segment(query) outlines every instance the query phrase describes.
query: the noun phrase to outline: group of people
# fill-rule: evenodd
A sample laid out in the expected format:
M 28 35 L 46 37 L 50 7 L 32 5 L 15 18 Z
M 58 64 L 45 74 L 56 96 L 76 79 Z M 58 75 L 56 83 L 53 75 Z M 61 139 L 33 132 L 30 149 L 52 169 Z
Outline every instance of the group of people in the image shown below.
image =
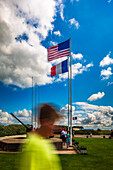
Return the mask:
M 67 144 L 67 150 L 69 148 L 70 142 L 70 135 L 69 131 L 66 131 L 66 129 L 61 129 L 61 137 L 63 144 L 63 145 Z

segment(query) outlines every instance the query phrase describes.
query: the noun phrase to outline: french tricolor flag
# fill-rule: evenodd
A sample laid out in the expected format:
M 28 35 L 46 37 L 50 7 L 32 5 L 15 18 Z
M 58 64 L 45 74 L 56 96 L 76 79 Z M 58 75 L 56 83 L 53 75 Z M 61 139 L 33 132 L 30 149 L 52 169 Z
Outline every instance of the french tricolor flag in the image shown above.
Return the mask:
M 51 66 L 51 76 L 52 76 L 60 74 L 67 72 L 68 72 L 68 59 L 58 64 L 53 66 L 52 68 Z
M 73 117 L 73 120 L 77 120 L 77 117 Z

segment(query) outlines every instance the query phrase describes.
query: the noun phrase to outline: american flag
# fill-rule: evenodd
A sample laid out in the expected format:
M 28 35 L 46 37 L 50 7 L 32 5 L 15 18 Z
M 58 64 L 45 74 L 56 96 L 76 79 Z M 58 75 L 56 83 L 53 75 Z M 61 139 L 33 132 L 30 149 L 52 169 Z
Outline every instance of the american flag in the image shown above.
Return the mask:
M 57 45 L 50 47 L 49 46 L 47 50 L 48 52 L 48 61 L 51 61 L 62 57 L 66 57 L 69 56 L 70 52 L 70 49 L 69 44 L 70 40 L 68 40 L 66 41 L 61 43 Z

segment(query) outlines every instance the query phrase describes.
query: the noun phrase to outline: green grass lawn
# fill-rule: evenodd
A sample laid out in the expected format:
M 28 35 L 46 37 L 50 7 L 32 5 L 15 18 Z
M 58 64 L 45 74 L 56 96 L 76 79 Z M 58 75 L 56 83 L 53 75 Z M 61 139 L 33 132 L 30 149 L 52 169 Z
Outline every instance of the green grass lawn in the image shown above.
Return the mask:
M 107 139 L 103 139 L 85 138 L 79 138 L 75 140 L 78 141 L 80 146 L 85 145 L 87 148 L 88 155 L 62 155 L 60 156 L 63 169 L 70 170 L 75 169 L 80 170 L 84 169 L 89 170 L 89 169 L 102 170 L 112 170 L 113 168 L 113 140 Z
M 76 141 L 78 141 L 80 146 L 84 145 L 87 146 L 87 150 L 88 154 L 86 155 L 59 155 L 61 160 L 61 165 L 62 163 L 63 170 L 73 170 L 75 169 L 80 170 L 84 169 L 87 170 L 91 169 L 89 170 L 112 170 L 113 168 L 113 140 L 107 139 L 101 138 L 103 139 L 87 138 L 77 138 Z M 17 170 L 18 168 L 21 153 L 13 153 L 15 154 L 7 153 L 1 153 L 0 156 L 0 170 Z

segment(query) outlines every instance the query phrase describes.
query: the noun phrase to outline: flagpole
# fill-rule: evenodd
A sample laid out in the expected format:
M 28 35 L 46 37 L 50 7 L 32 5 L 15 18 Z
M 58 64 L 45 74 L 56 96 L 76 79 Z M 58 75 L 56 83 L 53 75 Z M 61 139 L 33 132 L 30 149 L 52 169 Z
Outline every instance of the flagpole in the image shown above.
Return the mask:
M 33 127 L 33 76 L 32 78 L 32 107 L 31 120 L 31 124 Z
M 38 84 L 38 117 L 37 115 L 38 121 L 37 120 L 38 123 L 38 129 L 39 127 L 39 110 L 40 98 L 40 86 Z
M 37 83 L 35 83 L 35 130 L 36 128 L 36 105 L 37 93 Z
M 69 130 L 69 57 L 68 59 L 68 132 Z
M 70 39 L 70 144 L 72 147 L 72 71 L 71 58 L 71 37 Z

